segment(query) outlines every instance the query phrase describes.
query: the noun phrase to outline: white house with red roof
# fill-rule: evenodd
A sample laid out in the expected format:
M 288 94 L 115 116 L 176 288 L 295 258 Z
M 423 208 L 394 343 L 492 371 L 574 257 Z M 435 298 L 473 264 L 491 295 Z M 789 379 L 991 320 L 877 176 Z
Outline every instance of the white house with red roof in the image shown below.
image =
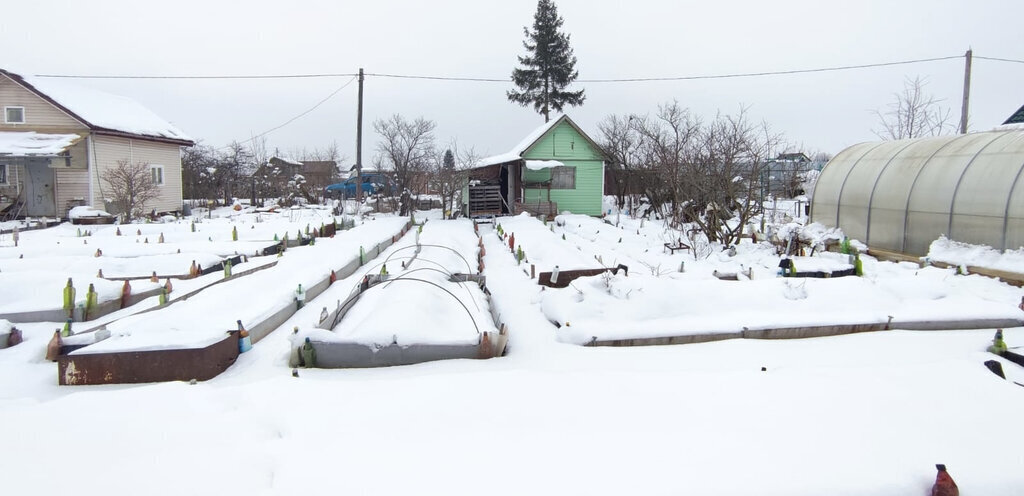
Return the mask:
M 19 208 L 21 216 L 44 216 L 65 218 L 71 208 L 82 204 L 104 210 L 111 188 L 102 178 L 103 173 L 123 161 L 147 164 L 160 191 L 158 198 L 144 205 L 147 211 L 166 212 L 178 211 L 182 209 L 181 147 L 194 145 L 193 140 L 174 126 L 133 100 L 53 79 L 21 76 L 0 68 L 0 210 Z

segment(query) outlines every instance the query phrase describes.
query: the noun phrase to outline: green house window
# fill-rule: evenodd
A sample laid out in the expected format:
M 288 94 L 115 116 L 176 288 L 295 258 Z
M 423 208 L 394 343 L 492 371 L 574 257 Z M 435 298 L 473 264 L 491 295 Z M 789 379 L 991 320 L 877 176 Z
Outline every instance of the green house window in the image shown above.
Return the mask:
M 0 164 L 0 185 L 7 185 L 8 183 L 7 176 L 8 164 Z
M 551 189 L 575 189 L 575 177 L 576 167 L 561 166 L 551 168 Z

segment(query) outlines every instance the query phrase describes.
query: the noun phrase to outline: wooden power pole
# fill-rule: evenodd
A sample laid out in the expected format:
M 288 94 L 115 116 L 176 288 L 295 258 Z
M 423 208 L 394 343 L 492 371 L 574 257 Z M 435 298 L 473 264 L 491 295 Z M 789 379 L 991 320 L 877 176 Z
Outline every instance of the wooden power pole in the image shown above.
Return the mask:
M 965 54 L 965 68 L 962 105 L 962 112 L 959 130 L 960 134 L 966 134 L 968 123 L 969 101 L 972 57 L 972 49 L 969 49 Z
M 362 182 L 362 175 L 361 173 L 362 163 L 361 159 L 362 155 L 362 134 L 363 112 L 363 91 L 364 71 L 360 67 L 358 75 L 358 99 L 357 122 L 356 168 L 357 176 L 356 190 L 357 200 L 361 205 L 363 199 Z M 357 212 L 360 207 L 357 206 Z

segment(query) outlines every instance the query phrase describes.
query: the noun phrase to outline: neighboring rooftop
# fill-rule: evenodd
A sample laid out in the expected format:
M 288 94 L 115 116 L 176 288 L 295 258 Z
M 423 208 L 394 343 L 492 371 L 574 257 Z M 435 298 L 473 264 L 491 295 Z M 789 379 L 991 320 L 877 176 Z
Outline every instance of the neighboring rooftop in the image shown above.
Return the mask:
M 111 94 L 65 81 L 57 80 L 51 78 L 25 77 L 0 69 L 0 75 L 5 76 L 53 104 L 92 129 L 169 140 L 191 145 L 193 140 L 176 127 L 137 102 L 129 98 Z
M 1004 125 L 1013 124 L 1024 124 L 1024 106 L 1022 106 L 1003 123 Z

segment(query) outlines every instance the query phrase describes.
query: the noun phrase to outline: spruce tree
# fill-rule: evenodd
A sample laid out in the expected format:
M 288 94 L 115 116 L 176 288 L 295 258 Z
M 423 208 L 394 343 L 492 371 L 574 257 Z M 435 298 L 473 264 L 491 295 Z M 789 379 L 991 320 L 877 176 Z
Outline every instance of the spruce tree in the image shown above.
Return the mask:
M 443 166 L 446 171 L 454 170 L 455 166 L 455 162 L 453 153 L 450 149 L 446 149 L 446 150 L 443 156 Z
M 532 30 L 524 26 L 525 39 L 523 43 L 528 52 L 526 56 L 519 56 L 518 60 L 522 67 L 514 69 L 511 78 L 520 91 L 507 91 L 508 99 L 523 106 L 532 104 L 535 110 L 545 116 L 545 122 L 549 121 L 551 109 L 560 113 L 565 105 L 578 106 L 582 104 L 585 98 L 583 90 L 575 91 L 565 91 L 566 87 L 579 77 L 575 67 L 577 60 L 569 43 L 570 36 L 559 31 L 564 21 L 558 14 L 556 6 L 549 0 L 539 0 Z

